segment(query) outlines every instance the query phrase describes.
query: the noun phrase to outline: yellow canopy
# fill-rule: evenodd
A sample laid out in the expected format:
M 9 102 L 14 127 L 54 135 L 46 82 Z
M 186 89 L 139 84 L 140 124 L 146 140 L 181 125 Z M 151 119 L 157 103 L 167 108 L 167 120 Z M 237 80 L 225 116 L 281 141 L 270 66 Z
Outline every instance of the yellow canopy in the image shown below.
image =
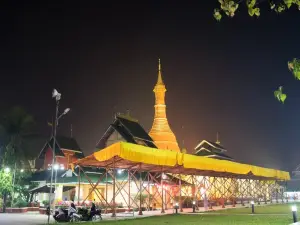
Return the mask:
M 75 164 L 86 166 L 92 166 L 105 167 L 112 164 L 114 162 L 116 168 L 132 168 L 135 166 L 150 171 L 159 171 L 163 170 L 170 173 L 192 174 L 211 176 L 221 176 L 227 175 L 244 177 L 249 176 L 261 177 L 269 179 L 285 180 L 289 180 L 290 176 L 288 172 L 239 163 L 223 160 L 214 159 L 210 158 L 166 150 L 152 148 L 125 142 L 118 142 L 106 148 L 96 152 L 92 155 L 77 161 Z

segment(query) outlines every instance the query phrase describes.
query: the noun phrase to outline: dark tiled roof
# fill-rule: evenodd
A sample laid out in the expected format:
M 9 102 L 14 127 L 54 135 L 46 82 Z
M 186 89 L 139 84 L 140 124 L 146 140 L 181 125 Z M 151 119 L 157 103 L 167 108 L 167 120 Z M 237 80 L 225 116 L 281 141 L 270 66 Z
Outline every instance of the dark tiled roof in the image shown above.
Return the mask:
M 218 152 L 222 152 L 227 150 L 222 146 L 216 143 L 210 141 L 204 140 L 202 141 L 195 147 L 195 151 L 197 151 L 203 148 L 207 149 L 211 151 Z
M 58 156 L 64 157 L 65 156 L 61 149 L 61 148 L 64 149 L 76 151 L 74 155 L 78 158 L 84 158 L 84 155 L 81 150 L 76 140 L 73 138 L 61 136 L 57 136 L 56 138 L 55 145 L 55 155 Z M 39 157 L 37 158 L 42 159 L 43 159 L 45 155 L 47 149 L 50 148 L 51 148 L 52 150 L 54 141 L 53 136 L 45 145 L 40 153 Z
M 200 151 L 195 154 L 199 156 L 204 156 L 212 158 L 224 159 L 229 160 L 233 160 L 233 158 L 223 153 L 217 152 L 212 152 L 204 150 Z
M 141 141 L 148 147 L 157 148 L 153 142 L 152 138 L 151 138 L 141 125 L 139 124 L 137 120 L 130 118 L 127 116 L 117 115 L 113 123 L 109 127 L 99 141 L 96 146 L 96 148 L 101 149 L 105 148 L 106 147 L 106 143 L 108 139 L 113 133 L 115 131 L 117 131 L 126 141 L 130 143 L 139 144 L 138 142 Z

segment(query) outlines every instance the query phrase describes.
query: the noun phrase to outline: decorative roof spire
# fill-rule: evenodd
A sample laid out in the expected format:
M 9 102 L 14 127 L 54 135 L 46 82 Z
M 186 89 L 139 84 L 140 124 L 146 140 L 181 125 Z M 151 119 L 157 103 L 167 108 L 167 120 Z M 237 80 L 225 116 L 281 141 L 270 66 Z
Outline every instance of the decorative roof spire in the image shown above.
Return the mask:
M 219 144 L 220 146 L 219 136 L 219 132 L 217 132 L 217 137 L 216 144 Z
M 158 76 L 157 85 L 164 85 L 162 78 L 161 70 L 161 66 L 160 57 L 158 60 Z

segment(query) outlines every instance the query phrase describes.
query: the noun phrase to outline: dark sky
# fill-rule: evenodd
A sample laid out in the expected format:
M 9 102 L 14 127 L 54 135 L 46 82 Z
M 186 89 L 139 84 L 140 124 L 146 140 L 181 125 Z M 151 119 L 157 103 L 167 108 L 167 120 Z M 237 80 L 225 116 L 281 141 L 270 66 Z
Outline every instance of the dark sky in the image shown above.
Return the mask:
M 154 96 L 152 91 L 157 78 L 157 59 L 162 58 L 163 77 L 167 88 L 167 113 L 170 124 L 180 144 L 184 138 L 189 153 L 202 138 L 215 141 L 216 133 L 220 133 L 221 142 L 228 150 L 228 154 L 240 161 L 270 167 L 285 169 L 293 169 L 300 161 L 300 105 L 300 81 L 296 81 L 287 68 L 287 61 L 295 57 L 300 57 L 300 13 L 295 8 L 279 16 L 263 7 L 260 19 L 248 17 L 244 8 L 233 19 L 225 18 L 220 22 L 215 21 L 212 15 L 213 9 L 218 5 L 217 0 L 197 1 L 152 1 L 123 2 L 119 4 L 115 1 L 100 2 L 84 1 L 73 1 L 54 3 L 36 3 L 28 1 L 21 3 L 14 1 L 1 2 L 0 13 L 1 38 L 0 43 L 1 104 L 0 110 L 4 111 L 15 105 L 21 105 L 36 118 L 41 132 L 46 135 L 50 133 L 50 128 L 46 126 L 54 113 L 54 101 L 51 97 L 52 88 L 57 88 L 62 94 L 61 109 L 68 107 L 73 109 L 60 123 L 59 134 L 70 135 L 70 124 L 73 124 L 73 133 L 86 153 L 90 153 L 110 122 L 115 111 L 125 111 L 128 107 L 133 115 L 148 131 L 151 127 L 154 111 Z M 274 99 L 273 92 L 279 85 L 283 85 L 288 95 L 286 104 L 282 105 Z

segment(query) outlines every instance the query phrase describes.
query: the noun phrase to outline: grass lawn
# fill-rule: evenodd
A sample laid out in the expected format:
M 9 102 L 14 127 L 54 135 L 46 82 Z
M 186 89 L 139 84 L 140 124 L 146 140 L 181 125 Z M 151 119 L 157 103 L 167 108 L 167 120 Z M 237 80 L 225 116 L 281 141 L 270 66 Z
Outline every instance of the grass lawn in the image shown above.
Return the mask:
M 260 214 L 285 214 L 290 215 L 291 213 L 291 206 L 293 205 L 297 205 L 297 208 L 300 209 L 300 203 L 297 204 L 291 203 L 287 204 L 284 204 L 268 205 L 261 204 L 259 207 L 259 205 L 255 205 L 255 213 Z M 248 207 L 250 208 L 225 209 L 224 210 L 212 211 L 212 213 L 231 214 L 247 214 L 251 213 L 251 206 Z
M 164 225 L 168 224 L 173 225 L 287 225 L 292 223 L 291 217 L 287 215 L 276 216 L 264 215 L 229 215 L 201 215 L 171 215 L 150 217 L 146 218 L 125 220 L 117 221 L 105 221 L 97 223 L 86 223 L 92 225 L 114 225 Z

